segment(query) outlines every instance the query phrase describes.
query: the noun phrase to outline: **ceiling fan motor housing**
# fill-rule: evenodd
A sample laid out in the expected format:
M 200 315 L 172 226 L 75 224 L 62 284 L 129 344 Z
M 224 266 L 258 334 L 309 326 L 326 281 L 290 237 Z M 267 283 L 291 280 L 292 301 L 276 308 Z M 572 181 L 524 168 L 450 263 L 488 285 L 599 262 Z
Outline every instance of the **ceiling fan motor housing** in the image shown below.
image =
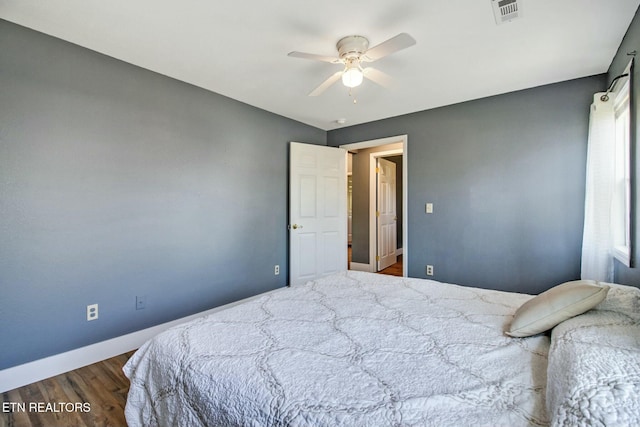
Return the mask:
M 344 69 L 333 74 L 311 92 L 308 96 L 318 96 L 341 78 L 344 85 L 350 88 L 360 85 L 364 77 L 384 87 L 388 86 L 390 79 L 386 74 L 371 67 L 363 68 L 361 62 L 373 62 L 396 52 L 414 45 L 416 41 L 408 33 L 401 33 L 369 49 L 369 39 L 359 35 L 352 35 L 344 37 L 337 42 L 336 46 L 340 58 L 294 51 L 289 53 L 288 56 L 344 65 Z M 505 0 L 509 2 L 518 0 Z
M 342 38 L 338 41 L 336 45 L 340 58 L 344 60 L 351 60 L 359 58 L 366 52 L 369 46 L 369 40 L 363 36 L 353 35 Z

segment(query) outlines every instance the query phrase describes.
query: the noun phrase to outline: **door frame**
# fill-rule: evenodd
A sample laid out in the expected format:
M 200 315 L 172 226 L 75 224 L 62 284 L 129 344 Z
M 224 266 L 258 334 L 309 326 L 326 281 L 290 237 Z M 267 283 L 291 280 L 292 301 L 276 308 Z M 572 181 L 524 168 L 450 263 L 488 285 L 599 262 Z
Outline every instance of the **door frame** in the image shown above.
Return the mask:
M 403 231 L 403 248 L 402 252 L 403 258 L 403 276 L 408 277 L 408 235 L 409 235 L 408 214 L 408 135 L 401 135 L 340 145 L 339 147 L 349 150 L 353 150 L 377 147 L 397 143 L 402 143 L 402 155 L 403 159 L 402 172 L 403 181 L 402 189 L 403 199 L 402 203 L 403 209 L 402 219 Z M 376 211 L 375 169 L 376 158 L 400 154 L 400 149 L 372 153 L 370 155 L 370 172 L 369 187 L 370 191 L 369 200 L 369 258 L 368 271 L 372 272 L 376 272 L 376 264 L 375 259 L 377 250 L 375 210 Z

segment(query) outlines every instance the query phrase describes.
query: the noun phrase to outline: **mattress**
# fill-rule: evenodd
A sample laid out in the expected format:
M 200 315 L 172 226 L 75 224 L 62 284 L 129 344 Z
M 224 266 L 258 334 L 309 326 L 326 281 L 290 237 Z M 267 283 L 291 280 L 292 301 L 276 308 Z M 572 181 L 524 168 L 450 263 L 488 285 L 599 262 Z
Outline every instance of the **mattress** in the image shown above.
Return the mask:
M 298 287 L 280 289 L 241 304 L 170 329 L 144 344 L 123 368 L 131 383 L 125 414 L 130 426 L 421 426 L 432 425 L 517 426 L 549 424 L 545 400 L 550 339 L 547 334 L 528 338 L 510 338 L 503 333 L 515 310 L 532 296 L 441 283 L 429 280 L 396 277 L 351 271 L 313 281 Z

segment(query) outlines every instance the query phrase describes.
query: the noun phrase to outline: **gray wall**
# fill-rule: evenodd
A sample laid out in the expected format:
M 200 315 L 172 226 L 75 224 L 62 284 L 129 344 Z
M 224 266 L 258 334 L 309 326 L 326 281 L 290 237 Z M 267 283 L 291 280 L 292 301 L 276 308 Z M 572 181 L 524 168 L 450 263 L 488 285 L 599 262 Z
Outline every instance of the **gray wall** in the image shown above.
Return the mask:
M 326 144 L 325 132 L 0 20 L 0 290 L 0 369 L 111 338 L 285 285 L 287 276 L 287 143 L 292 140 Z M 99 320 L 86 322 L 86 305 L 99 302 Z M 135 295 L 147 295 L 147 308 L 135 311 Z M 274 264 L 281 265 L 281 275 L 274 276 Z
M 638 203 L 640 199 L 640 176 L 636 170 L 640 162 L 640 151 L 637 147 L 637 143 L 640 139 L 640 130 L 637 125 L 640 121 L 640 104 L 639 100 L 640 92 L 640 70 L 638 62 L 640 57 L 635 58 L 631 107 L 634 114 L 632 125 L 632 156 L 633 160 L 632 175 L 632 203 L 634 215 L 632 223 L 632 257 L 635 268 L 628 268 L 616 260 L 614 282 L 637 286 L 640 286 L 640 231 L 640 214 Z M 640 52 L 640 8 L 636 14 L 611 64 L 607 77 L 607 86 L 617 76 L 623 73 L 631 57 L 626 54 L 633 51 Z M 605 85 L 600 90 L 606 90 Z
M 403 134 L 409 134 L 409 243 L 409 276 L 423 277 L 426 263 L 435 265 L 435 279 L 469 285 L 536 293 L 562 281 L 579 278 L 588 108 L 593 93 L 606 87 L 606 76 L 597 76 L 464 103 L 329 132 L 316 129 L 0 20 L 0 305 L 0 369 L 111 338 L 284 285 L 287 277 L 287 140 L 336 145 Z M 621 50 L 638 49 L 639 32 L 636 18 Z M 86 322 L 86 304 L 100 303 L 100 320 Z M 147 295 L 147 309 L 135 311 L 135 295 Z M 637 271 L 619 272 L 618 276 L 640 281 Z M 424 203 L 434 202 L 435 214 L 425 215 Z M 281 265 L 281 276 L 273 276 L 273 264 Z M 611 68 L 619 67 L 619 53 Z
M 585 165 L 589 107 L 593 93 L 601 89 L 605 83 L 605 76 L 601 75 L 468 102 L 332 131 L 328 132 L 328 144 L 332 146 L 408 133 L 408 242 L 403 243 L 408 252 L 409 277 L 425 277 L 425 264 L 434 264 L 435 279 L 460 284 L 514 291 L 537 293 L 565 281 L 579 278 L 584 207 Z M 425 202 L 434 202 L 434 214 L 425 214 Z

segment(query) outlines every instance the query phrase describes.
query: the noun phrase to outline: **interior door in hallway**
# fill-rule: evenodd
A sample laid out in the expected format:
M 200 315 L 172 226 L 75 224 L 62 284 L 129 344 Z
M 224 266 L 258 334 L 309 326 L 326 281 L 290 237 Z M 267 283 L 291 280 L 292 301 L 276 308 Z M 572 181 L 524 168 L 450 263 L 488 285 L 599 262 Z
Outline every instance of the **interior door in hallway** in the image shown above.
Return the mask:
M 377 271 L 381 271 L 397 262 L 397 221 L 396 198 L 396 164 L 383 158 L 377 158 L 378 167 L 377 172 L 377 210 L 376 214 L 377 222 Z

